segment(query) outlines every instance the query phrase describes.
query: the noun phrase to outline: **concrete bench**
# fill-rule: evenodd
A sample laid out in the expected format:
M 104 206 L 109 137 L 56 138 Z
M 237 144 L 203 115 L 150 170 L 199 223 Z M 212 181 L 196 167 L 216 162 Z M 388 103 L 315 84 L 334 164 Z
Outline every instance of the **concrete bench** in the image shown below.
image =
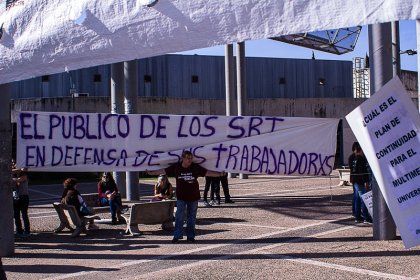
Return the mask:
M 339 186 L 350 186 L 350 169 L 346 168 L 342 168 L 340 169 L 336 169 L 339 173 L 339 177 L 340 181 L 338 185 Z
M 95 215 L 80 217 L 79 216 L 75 207 L 70 205 L 66 205 L 61 203 L 56 202 L 52 204 L 58 215 L 60 222 L 59 226 L 53 231 L 57 233 L 62 232 L 66 228 L 72 231 L 72 237 L 76 237 L 83 233 L 87 234 L 86 225 L 89 228 L 94 228 L 94 219 L 100 219 L 100 216 Z
M 142 234 L 139 230 L 139 224 L 144 224 L 148 225 L 153 224 L 162 224 L 162 230 L 171 230 L 174 228 L 173 221 L 174 209 L 176 202 L 175 200 L 166 200 L 164 201 L 152 202 L 138 203 L 134 203 L 128 213 L 121 216 L 125 219 L 127 225 L 126 234 L 130 234 L 134 236 Z
M 109 206 L 98 206 L 98 193 L 88 193 L 86 194 L 81 194 L 88 207 L 90 207 L 93 211 L 96 214 L 103 213 L 107 213 L 111 210 L 109 210 Z

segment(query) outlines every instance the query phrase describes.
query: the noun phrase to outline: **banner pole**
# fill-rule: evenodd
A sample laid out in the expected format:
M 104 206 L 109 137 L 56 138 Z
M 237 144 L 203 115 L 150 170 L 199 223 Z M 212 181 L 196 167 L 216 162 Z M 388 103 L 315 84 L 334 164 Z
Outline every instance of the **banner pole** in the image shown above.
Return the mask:
M 393 77 L 398 76 L 400 77 L 401 68 L 400 51 L 399 21 L 395 21 L 391 23 L 392 33 L 392 52 L 393 62 L 392 60 L 393 66 Z
M 384 23 L 380 24 L 369 25 L 369 49 L 371 64 L 371 96 L 390 80 L 391 80 L 393 76 L 391 23 Z M 373 240 L 392 240 L 396 238 L 396 227 L 387 205 L 374 176 L 372 176 L 373 211 Z
M 226 110 L 226 116 L 229 116 L 234 115 L 235 108 L 234 97 L 234 65 L 233 48 L 233 44 L 229 44 L 225 45 L 225 82 L 226 86 L 225 90 Z M 229 172 L 228 174 L 228 178 L 236 178 L 236 174 L 234 173 Z
M 133 61 L 124 62 L 124 87 L 125 101 L 124 99 L 125 107 L 125 114 L 136 114 L 137 112 L 138 81 L 138 75 L 137 60 L 131 60 Z M 139 192 L 138 188 L 139 184 L 139 172 L 131 171 L 126 173 L 126 182 L 127 196 L 127 200 L 139 200 Z
M 0 160 L 0 238 L 0 257 L 9 256 L 14 253 L 14 237 L 13 230 L 14 232 L 13 219 L 13 206 L 11 184 L 11 167 L 12 145 L 10 111 L 11 84 L 2 84 L 0 87 Z
M 124 114 L 124 62 L 117 63 L 111 64 L 111 113 L 116 114 Z M 125 172 L 113 172 L 113 176 L 115 180 L 117 187 L 118 187 L 122 197 L 126 198 L 127 193 L 126 188 L 126 179 Z
M 237 73 L 237 98 L 238 116 L 246 115 L 246 107 L 247 103 L 246 98 L 246 65 L 245 58 L 246 60 L 245 49 L 245 42 L 238 42 L 237 45 L 236 63 Z M 240 172 L 239 177 L 241 179 L 247 179 L 249 175 Z

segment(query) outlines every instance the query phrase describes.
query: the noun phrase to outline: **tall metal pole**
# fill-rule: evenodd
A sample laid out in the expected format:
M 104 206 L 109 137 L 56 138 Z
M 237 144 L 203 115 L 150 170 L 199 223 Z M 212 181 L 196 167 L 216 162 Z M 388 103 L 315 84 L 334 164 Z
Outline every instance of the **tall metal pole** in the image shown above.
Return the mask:
M 124 62 L 124 85 L 125 101 L 124 99 L 125 107 L 125 114 L 135 114 L 137 111 L 137 105 L 138 83 L 138 75 L 137 60 L 131 60 L 133 61 Z M 138 188 L 139 184 L 139 173 L 131 171 L 132 172 L 126 172 L 126 180 L 127 196 L 127 200 L 139 200 L 139 192 Z
M 369 25 L 369 45 L 371 77 L 371 94 L 373 94 L 377 91 L 390 80 L 392 79 L 393 75 L 392 53 L 391 30 L 391 23 Z M 375 179 L 373 178 L 372 186 L 373 198 L 373 238 L 376 240 L 391 240 L 396 238 L 396 227 L 386 203 Z
M 111 64 L 111 113 L 116 114 L 125 114 L 124 103 L 124 62 L 119 63 Z M 126 179 L 125 172 L 113 172 L 113 176 L 118 187 L 122 197 L 126 198 Z
M 246 97 L 246 74 L 245 69 L 246 71 L 245 58 L 245 43 L 243 42 L 239 42 L 236 46 L 236 68 L 237 74 L 236 72 L 237 78 L 237 104 L 238 116 L 242 116 L 244 113 L 244 107 L 243 103 L 247 101 L 244 100 Z
M 225 90 L 226 110 L 226 116 L 230 116 L 234 113 L 235 109 L 234 96 L 234 65 L 233 48 L 233 44 L 229 44 L 225 45 L 225 78 L 226 86 Z M 235 178 L 237 174 L 233 173 L 230 173 L 229 171 L 228 176 L 230 178 Z
M 13 255 L 14 251 L 14 241 L 13 210 L 13 206 L 11 184 L 11 167 L 12 145 L 10 113 L 11 84 L 2 84 L 0 87 L 0 230 L 0 257 Z
M 417 46 L 417 64 L 418 72 L 417 70 L 418 76 L 418 108 L 420 113 L 420 20 L 416 20 L 416 28 Z
M 233 46 L 232 44 L 228 44 L 226 45 L 225 46 L 225 75 L 226 87 L 225 91 L 226 109 L 226 116 L 231 116 L 234 112 L 235 108 L 234 97 L 234 69 L 233 50 Z
M 400 52 L 399 23 L 400 22 L 396 21 L 391 23 L 392 33 L 392 55 L 393 61 L 392 59 L 393 67 L 393 76 L 400 76 L 401 69 Z
M 246 103 L 247 105 L 246 96 L 246 74 L 245 51 L 245 42 L 238 42 L 237 45 L 237 57 L 236 61 L 237 77 L 237 102 L 238 116 L 246 115 Z M 248 178 L 247 174 L 240 173 L 239 175 L 240 179 L 246 179 Z

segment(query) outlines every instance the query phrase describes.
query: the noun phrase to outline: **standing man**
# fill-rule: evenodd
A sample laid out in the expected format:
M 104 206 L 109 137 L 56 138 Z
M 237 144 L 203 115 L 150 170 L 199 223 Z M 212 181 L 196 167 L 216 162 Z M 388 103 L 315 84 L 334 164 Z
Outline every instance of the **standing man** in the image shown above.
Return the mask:
M 209 207 L 213 206 L 212 205 L 211 203 L 213 202 L 215 192 L 214 190 L 214 186 L 213 181 L 216 180 L 216 177 L 210 177 L 206 176 L 205 179 L 205 186 L 203 194 L 203 202 L 204 206 Z M 210 189 L 211 187 L 210 196 L 210 204 L 207 199 L 208 197 L 208 193 Z M 220 199 L 220 194 L 219 196 L 219 201 Z
M 16 231 L 16 237 L 30 237 L 30 223 L 28 214 L 29 202 L 28 179 L 27 173 L 27 169 L 23 168 L 20 169 L 16 168 L 14 160 L 12 160 L 12 176 L 13 192 L 14 216 Z M 23 228 L 22 226 L 22 222 L 23 220 Z M 21 219 L 22 215 L 22 221 Z
M 172 165 L 167 168 L 153 171 L 146 172 L 151 175 L 165 174 L 168 176 L 172 176 L 176 178 L 176 184 L 177 208 L 176 212 L 174 236 L 172 242 L 175 243 L 183 238 L 183 224 L 185 207 L 187 210 L 187 241 L 194 242 L 196 233 L 195 230 L 197 210 L 200 197 L 199 184 L 196 178 L 205 176 L 214 177 L 223 176 L 225 172 L 218 172 L 209 170 L 193 162 L 193 154 L 189 151 L 183 151 L 181 161 Z
M 228 177 L 227 173 L 220 177 L 220 180 L 222 187 L 225 198 L 225 203 L 234 203 L 234 202 L 231 198 L 229 191 L 228 181 Z M 220 189 L 219 187 L 219 191 L 220 193 Z
M 222 186 L 225 198 L 225 203 L 234 203 L 230 196 L 229 191 L 227 173 L 223 175 L 225 176 L 217 177 L 206 177 L 206 184 L 204 192 L 204 205 L 207 206 L 220 205 L 220 183 Z M 207 201 L 208 184 L 211 184 L 211 192 L 210 196 L 211 200 L 210 205 Z M 216 200 L 214 200 L 214 197 L 216 197 Z
M 348 161 L 349 165 L 349 168 L 352 168 L 352 165 L 349 164 L 353 164 L 353 163 L 356 158 L 356 151 L 360 146 L 359 142 L 354 142 L 352 145 L 352 153 L 349 157 Z M 356 217 L 355 203 L 357 198 L 358 198 L 358 194 L 357 194 L 353 184 L 353 190 L 352 207 L 352 213 L 353 217 Z
M 350 156 L 349 160 L 350 172 L 350 181 L 353 185 L 356 194 L 355 201 L 355 222 L 358 223 L 364 221 L 364 223 L 371 223 L 372 220 L 364 203 L 362 197 L 363 194 L 369 191 L 369 180 L 368 163 L 364 155 L 361 147 L 356 147 L 354 156 Z M 363 219 L 361 218 L 363 213 Z

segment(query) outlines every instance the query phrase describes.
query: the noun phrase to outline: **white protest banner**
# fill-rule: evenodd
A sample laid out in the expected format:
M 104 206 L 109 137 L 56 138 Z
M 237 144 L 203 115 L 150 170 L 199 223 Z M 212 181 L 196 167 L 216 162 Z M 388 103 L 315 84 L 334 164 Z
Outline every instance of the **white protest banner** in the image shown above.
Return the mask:
M 370 192 L 367 192 L 361 196 L 365 205 L 366 205 L 368 211 L 371 217 L 373 218 L 373 200 L 372 191 L 368 191 Z
M 18 117 L 17 162 L 18 167 L 26 167 L 33 171 L 131 171 L 154 170 L 166 167 L 170 164 L 179 161 L 183 149 L 191 150 L 194 155 L 194 161 L 211 170 L 245 173 L 303 175 L 326 176 L 332 171 L 336 149 L 336 133 L 338 120 L 334 119 L 297 118 L 258 116 L 247 116 L 171 115 L 123 115 L 99 113 L 20 112 Z
M 2 0 L 0 4 L 0 25 L 4 34 L 0 40 L 0 84 L 72 70 L 176 52 L 251 40 L 271 38 L 282 35 L 339 28 L 345 28 L 354 26 L 420 18 L 420 6 L 417 0 L 359 0 L 355 1 L 341 0 L 266 0 L 262 1 L 224 0 L 160 0 L 150 8 L 139 0 L 76 0 Z
M 369 99 L 345 117 L 349 123 L 367 158 L 374 175 L 400 233 L 406 249 L 420 244 L 420 138 L 419 134 L 420 124 L 420 116 L 412 101 L 398 78 L 394 78 Z

